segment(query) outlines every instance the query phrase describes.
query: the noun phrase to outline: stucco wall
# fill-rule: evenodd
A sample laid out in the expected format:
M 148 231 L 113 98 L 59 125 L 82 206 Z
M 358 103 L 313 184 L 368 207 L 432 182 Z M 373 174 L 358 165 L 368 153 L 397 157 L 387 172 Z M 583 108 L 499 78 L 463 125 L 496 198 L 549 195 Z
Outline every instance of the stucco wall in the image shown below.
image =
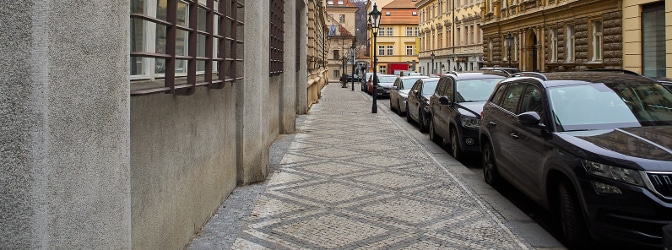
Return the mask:
M 125 0 L 103 0 L 71 1 L 64 5 L 61 1 L 48 0 L 44 1 L 19 1 L 3 3 L 0 9 L 0 33 L 3 37 L 0 46 L 0 143 L 0 249 L 119 249 L 130 248 L 131 235 L 130 230 L 129 134 L 128 57 L 129 2 Z
M 236 137 L 237 129 L 235 109 L 237 100 L 235 87 L 229 86 L 213 91 L 206 88 L 197 88 L 195 94 L 190 96 L 175 96 L 167 94 L 159 94 L 131 97 L 131 178 L 132 204 L 132 235 L 133 249 L 174 249 L 186 243 L 207 221 L 213 212 L 236 186 Z

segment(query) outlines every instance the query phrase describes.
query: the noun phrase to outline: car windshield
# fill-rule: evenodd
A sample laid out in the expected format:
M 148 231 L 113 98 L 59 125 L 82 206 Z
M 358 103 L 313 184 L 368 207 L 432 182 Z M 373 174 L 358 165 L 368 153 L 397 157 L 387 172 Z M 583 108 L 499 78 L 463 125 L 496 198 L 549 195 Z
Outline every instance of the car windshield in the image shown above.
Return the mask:
M 399 90 L 406 89 L 410 89 L 413 85 L 419 78 L 403 78 L 402 80 L 403 84 L 403 88 L 399 88 Z
M 469 102 L 486 101 L 489 97 L 493 90 L 497 84 L 501 79 L 481 79 L 459 80 L 456 83 L 456 102 Z
M 553 112 L 553 116 L 557 125 L 564 131 L 603 129 L 622 127 L 632 127 L 666 125 L 672 125 L 672 93 L 659 84 L 619 83 L 609 84 L 599 83 L 597 84 L 575 85 L 549 88 L 548 93 Z
M 435 90 L 437 86 L 438 81 L 428 81 L 424 82 L 422 90 L 422 95 L 424 95 L 425 96 L 434 94 Z
M 392 83 L 397 79 L 397 76 L 379 76 L 378 79 L 379 77 L 379 82 L 383 82 Z

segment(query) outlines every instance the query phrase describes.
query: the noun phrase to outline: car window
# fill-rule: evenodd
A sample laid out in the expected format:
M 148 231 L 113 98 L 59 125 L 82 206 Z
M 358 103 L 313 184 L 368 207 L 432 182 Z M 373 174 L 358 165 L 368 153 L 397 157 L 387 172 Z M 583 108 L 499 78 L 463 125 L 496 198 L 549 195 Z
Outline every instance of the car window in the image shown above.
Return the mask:
M 544 115 L 544 110 L 542 102 L 542 95 L 540 90 L 536 85 L 528 84 L 527 88 L 526 88 L 522 98 L 522 101 L 520 109 L 517 113 L 522 113 L 526 112 L 531 111 L 537 112 L 542 118 L 541 120 L 543 121 L 545 116 Z
M 398 79 L 394 82 L 393 86 L 397 87 L 397 89 L 402 89 L 403 84 L 402 86 L 401 81 L 402 80 Z
M 491 102 L 499 105 L 503 95 L 504 95 L 506 87 L 506 84 L 500 84 L 496 91 L 493 95 Z
M 426 81 L 423 85 L 422 91 L 422 95 L 431 95 L 435 92 L 438 82 L 439 81 Z
M 448 97 L 449 101 L 454 101 L 454 96 L 453 98 L 454 90 L 454 79 L 450 77 L 447 77 L 447 79 L 445 89 L 443 95 Z
M 446 78 L 440 78 L 438 82 L 436 90 L 435 89 L 435 94 L 439 96 L 443 96 L 444 94 L 445 89 L 447 80 Z
M 507 89 L 503 99 L 502 102 L 501 107 L 505 109 L 514 113 L 515 114 L 517 110 L 517 105 L 523 90 L 525 86 L 526 85 L 520 82 L 512 82 Z
M 483 101 L 487 100 L 500 79 L 475 79 L 471 80 L 458 80 L 456 84 L 456 92 L 455 94 L 456 102 L 470 102 Z
M 549 89 L 549 97 L 552 107 L 556 124 L 565 131 L 625 127 L 633 127 L 659 125 L 672 125 L 672 93 L 659 84 L 646 84 L 619 82 L 617 83 L 600 83 L 559 87 Z
M 394 82 L 397 78 L 397 76 L 381 76 L 377 77 L 379 78 L 377 82 L 385 82 L 389 83 Z

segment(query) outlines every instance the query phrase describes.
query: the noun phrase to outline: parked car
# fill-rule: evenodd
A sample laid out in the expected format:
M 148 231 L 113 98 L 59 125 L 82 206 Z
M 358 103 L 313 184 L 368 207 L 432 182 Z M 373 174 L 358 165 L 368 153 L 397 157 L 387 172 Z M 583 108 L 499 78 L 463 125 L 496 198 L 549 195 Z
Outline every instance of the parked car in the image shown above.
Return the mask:
M 380 97 L 389 97 L 389 94 L 391 89 L 394 82 L 398 76 L 389 74 L 376 74 L 377 79 L 378 77 L 377 84 L 377 96 Z M 369 94 L 373 94 L 373 85 L 371 81 L 368 86 L 368 92 Z
M 480 122 L 480 114 L 486 101 L 499 81 L 508 76 L 508 73 L 494 72 L 474 73 L 456 73 L 444 75 L 439 81 L 435 92 L 430 98 L 429 110 L 430 110 L 429 122 L 428 126 L 430 139 L 436 143 L 443 144 L 444 138 L 447 139 L 450 145 L 450 151 L 453 157 L 458 160 L 462 157 L 463 153 L 476 153 L 480 152 L 480 147 L 478 143 L 478 139 Z
M 484 180 L 495 186 L 505 179 L 544 208 L 558 215 L 563 241 L 570 248 L 578 248 L 590 237 L 601 240 L 611 240 L 658 247 L 662 246 L 662 227 L 672 222 L 672 93 L 655 80 L 638 75 L 609 72 L 588 72 L 538 73 L 523 73 L 518 77 L 508 78 L 500 82 L 483 108 L 480 132 Z
M 422 132 L 426 132 L 428 127 L 429 109 L 429 98 L 435 91 L 439 78 L 424 78 L 416 80 L 416 81 L 408 94 L 408 98 L 406 104 L 406 116 L 408 122 L 414 122 L 418 123 L 419 127 Z
M 413 85 L 417 79 L 428 78 L 427 76 L 403 76 L 396 79 L 390 91 L 389 97 L 390 103 L 390 109 L 398 114 L 402 115 L 406 113 L 406 102 L 410 89 Z
M 367 83 L 371 81 L 372 80 L 373 72 L 367 72 L 363 78 L 362 77 L 360 86 L 361 90 L 362 91 L 366 92 L 367 90 Z

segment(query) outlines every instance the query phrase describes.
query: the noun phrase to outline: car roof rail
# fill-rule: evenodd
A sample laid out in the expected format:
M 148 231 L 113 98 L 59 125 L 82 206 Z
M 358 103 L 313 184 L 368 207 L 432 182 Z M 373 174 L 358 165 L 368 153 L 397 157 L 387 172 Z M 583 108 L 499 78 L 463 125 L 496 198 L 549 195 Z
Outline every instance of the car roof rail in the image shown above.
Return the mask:
M 502 75 L 507 77 L 511 77 L 515 75 L 505 70 L 496 68 L 491 68 L 493 69 L 483 69 L 482 71 L 485 73 L 497 74 Z
M 589 71 L 608 72 L 618 72 L 632 75 L 641 76 L 641 75 L 635 72 L 629 70 L 619 69 L 598 68 L 593 68 L 595 69 L 587 69 L 584 71 Z
M 547 81 L 548 80 L 546 76 L 542 73 L 536 72 L 518 72 L 520 73 L 513 74 L 513 76 L 518 77 L 533 77 L 541 79 L 545 81 Z

